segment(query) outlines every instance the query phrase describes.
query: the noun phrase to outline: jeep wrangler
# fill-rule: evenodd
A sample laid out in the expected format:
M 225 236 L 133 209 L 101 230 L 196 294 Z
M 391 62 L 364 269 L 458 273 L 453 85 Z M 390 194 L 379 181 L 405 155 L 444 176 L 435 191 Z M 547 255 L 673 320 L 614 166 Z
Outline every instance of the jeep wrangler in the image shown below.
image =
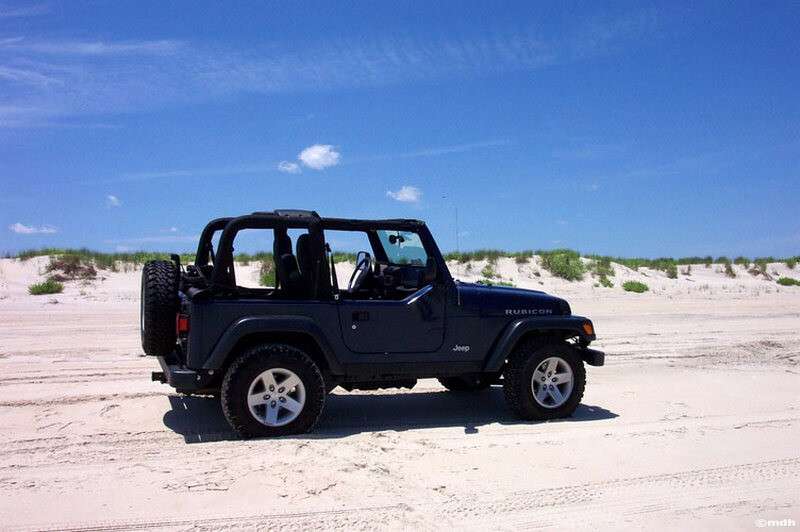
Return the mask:
M 140 321 L 141 336 L 144 353 L 157 357 L 162 370 L 152 374 L 153 380 L 169 384 L 180 393 L 219 396 L 225 418 L 241 437 L 279 436 L 310 431 L 321 417 L 327 394 L 337 386 L 349 391 L 413 387 L 420 378 L 436 378 L 451 392 L 476 392 L 501 383 L 508 406 L 523 420 L 544 420 L 572 416 L 586 387 L 584 364 L 603 366 L 604 354 L 587 346 L 596 338 L 591 320 L 573 315 L 567 301 L 538 291 L 466 283 L 454 280 L 430 232 L 423 221 L 404 219 L 370 220 L 323 218 L 313 211 L 279 210 L 213 220 L 203 229 L 193 264 L 182 266 L 176 254 L 168 261 L 148 261 L 142 271 Z M 262 246 L 271 239 L 272 251 L 263 267 L 274 272 L 274 286 L 248 286 L 238 277 L 233 248 L 238 234 L 261 235 Z M 339 287 L 336 268 L 348 266 L 334 259 L 334 245 L 356 239 L 364 243 L 346 287 Z

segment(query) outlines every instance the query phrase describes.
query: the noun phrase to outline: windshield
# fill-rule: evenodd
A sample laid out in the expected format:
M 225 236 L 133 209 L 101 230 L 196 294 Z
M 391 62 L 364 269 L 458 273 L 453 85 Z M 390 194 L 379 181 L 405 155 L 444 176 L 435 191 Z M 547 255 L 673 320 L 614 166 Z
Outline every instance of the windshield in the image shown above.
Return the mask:
M 418 234 L 412 232 L 400 231 L 378 230 L 377 233 L 388 259 L 390 263 L 395 264 L 424 266 L 428 258 Z

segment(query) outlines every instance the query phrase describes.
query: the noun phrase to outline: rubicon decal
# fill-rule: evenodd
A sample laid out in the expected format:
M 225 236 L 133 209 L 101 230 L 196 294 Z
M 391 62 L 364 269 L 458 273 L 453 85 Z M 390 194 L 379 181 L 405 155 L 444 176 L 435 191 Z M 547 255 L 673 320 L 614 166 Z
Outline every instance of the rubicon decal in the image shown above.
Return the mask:
M 505 315 L 509 316 L 524 315 L 553 315 L 553 309 L 505 309 Z

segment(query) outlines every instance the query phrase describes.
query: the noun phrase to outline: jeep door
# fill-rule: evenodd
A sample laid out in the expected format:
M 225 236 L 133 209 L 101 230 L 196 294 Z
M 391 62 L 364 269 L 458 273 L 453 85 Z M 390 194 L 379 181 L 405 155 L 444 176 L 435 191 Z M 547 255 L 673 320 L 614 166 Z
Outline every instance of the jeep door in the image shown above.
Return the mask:
M 396 276 L 410 279 L 401 281 L 397 297 L 391 300 L 381 299 L 352 299 L 344 298 L 339 301 L 340 321 L 344 343 L 352 351 L 358 353 L 425 353 L 438 351 L 443 343 L 445 332 L 446 289 L 444 283 L 434 279 L 423 280 L 429 257 L 416 233 L 410 232 L 377 230 L 373 234 L 379 241 L 373 240 L 373 251 Z
M 351 351 L 359 353 L 417 353 L 438 351 L 443 342 L 445 327 L 445 299 L 443 286 L 428 284 L 406 298 L 398 301 L 356 300 L 343 300 L 339 303 L 342 334 L 345 344 Z

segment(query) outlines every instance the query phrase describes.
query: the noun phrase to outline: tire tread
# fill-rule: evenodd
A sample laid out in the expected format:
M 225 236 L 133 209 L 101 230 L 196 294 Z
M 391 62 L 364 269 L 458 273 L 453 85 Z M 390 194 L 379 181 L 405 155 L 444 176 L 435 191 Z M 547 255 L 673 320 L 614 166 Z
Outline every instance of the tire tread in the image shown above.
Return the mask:
M 261 344 L 253 347 L 245 351 L 234 360 L 229 367 L 221 384 L 220 397 L 223 413 L 233 430 L 243 438 L 249 438 L 261 436 L 278 436 L 311 431 L 321 418 L 324 409 L 325 395 L 325 383 L 317 364 L 303 351 L 293 346 L 286 344 Z M 247 421 L 237 409 L 235 403 L 238 389 L 237 377 L 247 366 L 261 360 L 266 360 L 272 357 L 287 357 L 305 367 L 313 377 L 314 382 L 302 382 L 307 389 L 307 401 L 304 409 L 310 408 L 313 416 L 311 421 L 296 431 L 290 429 L 291 424 L 283 427 L 263 427 L 273 429 L 259 434 L 250 428 Z M 316 393 L 310 393 L 311 386 L 316 387 Z
M 177 337 L 175 327 L 175 317 L 179 308 L 179 303 L 177 291 L 178 277 L 177 267 L 171 261 L 157 260 L 146 263 L 142 271 L 142 296 L 144 300 L 142 304 L 143 315 L 141 319 L 145 321 L 145 331 L 142 335 L 142 347 L 146 354 L 153 356 L 166 356 L 174 350 Z
M 532 339 L 524 342 L 513 350 L 507 361 L 503 376 L 504 380 L 503 390 L 506 403 L 516 415 L 524 419 L 538 419 L 543 420 L 570 416 L 582 399 L 586 382 L 586 373 L 584 369 L 582 360 L 578 357 L 578 367 L 573 368 L 573 376 L 576 380 L 573 387 L 573 395 L 566 404 L 556 409 L 548 410 L 538 407 L 533 411 L 525 405 L 523 393 L 530 388 L 529 379 L 525 377 L 527 365 L 530 359 L 546 348 L 552 347 L 573 349 L 571 345 L 565 342 L 548 341 L 543 339 Z M 568 404 L 574 404 L 573 409 L 566 413 L 561 410 Z

